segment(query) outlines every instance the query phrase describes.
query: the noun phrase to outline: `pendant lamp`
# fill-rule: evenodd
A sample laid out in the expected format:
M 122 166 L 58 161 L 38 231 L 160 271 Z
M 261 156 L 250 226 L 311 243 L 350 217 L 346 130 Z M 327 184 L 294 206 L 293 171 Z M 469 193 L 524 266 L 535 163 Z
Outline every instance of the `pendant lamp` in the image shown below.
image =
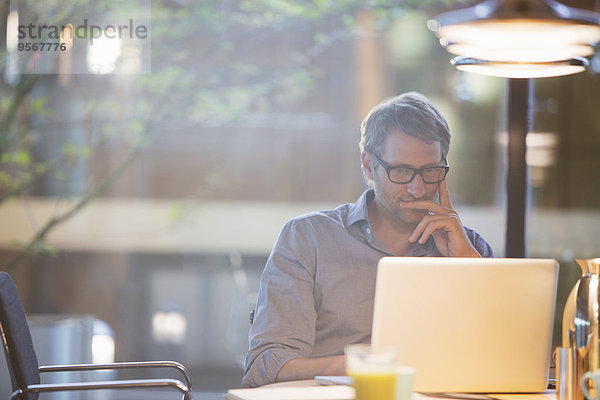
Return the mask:
M 439 15 L 428 21 L 428 28 L 435 32 L 441 44 L 449 52 L 457 56 L 452 62 L 458 69 L 486 75 L 514 78 L 531 78 L 566 75 L 584 71 L 588 64 L 586 57 L 593 55 L 595 44 L 600 41 L 600 20 L 595 12 L 568 7 L 554 0 L 487 0 L 473 7 L 452 11 Z
M 538 78 L 569 75 L 584 71 L 590 63 L 586 58 L 578 57 L 574 57 L 567 60 L 550 61 L 542 62 L 514 62 L 492 61 L 470 58 L 466 56 L 458 56 L 450 61 L 458 70 L 490 76 L 506 78 Z

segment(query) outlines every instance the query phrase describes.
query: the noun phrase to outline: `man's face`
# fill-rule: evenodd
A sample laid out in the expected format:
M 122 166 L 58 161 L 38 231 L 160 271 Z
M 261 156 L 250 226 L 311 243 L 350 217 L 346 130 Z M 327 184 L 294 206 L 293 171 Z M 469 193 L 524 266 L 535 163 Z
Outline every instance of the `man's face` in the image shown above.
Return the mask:
M 428 211 L 424 210 L 415 210 L 400 207 L 400 202 L 408 202 L 418 200 L 434 200 L 438 189 L 438 184 L 431 184 L 423 182 L 422 178 L 418 173 L 408 184 L 399 184 L 390 181 L 384 168 L 368 152 L 366 156 L 371 160 L 371 171 L 376 202 L 388 213 L 403 223 L 412 224 L 418 223 Z M 443 165 L 441 146 L 440 141 L 429 144 L 414 137 L 407 135 L 396 129 L 391 129 L 385 139 L 382 153 L 377 156 L 389 166 L 400 166 L 414 168 L 423 168 Z

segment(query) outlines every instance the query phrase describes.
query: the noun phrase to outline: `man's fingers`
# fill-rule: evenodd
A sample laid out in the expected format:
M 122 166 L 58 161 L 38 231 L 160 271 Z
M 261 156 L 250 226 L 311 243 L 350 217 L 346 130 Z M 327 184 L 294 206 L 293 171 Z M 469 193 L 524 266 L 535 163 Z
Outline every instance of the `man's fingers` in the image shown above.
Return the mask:
M 448 223 L 447 219 L 439 219 L 437 220 L 431 220 L 427 223 L 422 226 L 419 232 L 414 232 L 411 236 L 413 242 L 417 241 L 421 244 L 425 244 L 431 235 L 433 235 L 436 231 L 440 230 L 445 232 L 448 227 Z
M 421 244 L 425 244 L 430 236 L 434 234 L 439 229 L 444 227 L 443 222 L 439 221 L 435 222 L 433 222 L 427 225 L 421 236 L 418 241 Z
M 448 217 L 455 218 L 458 216 L 455 214 L 449 214 L 447 215 L 429 215 L 424 217 L 415 228 L 411 234 L 409 238 L 409 242 L 414 242 L 418 241 L 423 244 L 432 233 L 436 230 L 448 227 Z
M 402 208 L 411 209 L 428 210 L 435 214 L 447 214 L 448 212 L 452 212 L 452 210 L 447 210 L 446 208 L 439 204 L 430 200 L 418 200 L 416 201 L 405 201 L 400 203 Z
M 416 201 L 411 201 L 401 202 L 400 204 L 402 208 L 409 209 L 427 210 L 431 213 L 435 215 L 450 216 L 457 216 L 457 213 L 451 208 L 445 206 L 441 204 L 428 200 L 420 200 Z
M 452 209 L 452 204 L 449 193 L 447 185 L 447 181 L 445 178 L 438 186 L 440 204 L 445 207 L 451 209 Z

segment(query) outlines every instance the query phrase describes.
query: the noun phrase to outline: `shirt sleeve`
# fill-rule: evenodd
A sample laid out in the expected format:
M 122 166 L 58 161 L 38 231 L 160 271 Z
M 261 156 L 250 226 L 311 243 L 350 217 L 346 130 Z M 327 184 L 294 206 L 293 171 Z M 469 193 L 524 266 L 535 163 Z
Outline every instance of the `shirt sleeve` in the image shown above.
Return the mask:
M 316 256 L 314 237 L 306 228 L 309 224 L 305 221 L 292 220 L 285 225 L 267 261 L 261 279 L 254 321 L 250 328 L 249 339 L 249 349 L 245 362 L 245 369 L 242 382 L 245 387 L 255 387 L 274 382 L 281 367 L 290 359 L 310 356 L 314 344 L 316 317 L 314 294 L 314 283 Z
M 493 250 L 489 243 L 477 232 L 469 228 L 465 227 L 466 232 L 468 237 L 472 243 L 475 248 L 482 257 L 489 258 L 493 258 L 494 254 Z

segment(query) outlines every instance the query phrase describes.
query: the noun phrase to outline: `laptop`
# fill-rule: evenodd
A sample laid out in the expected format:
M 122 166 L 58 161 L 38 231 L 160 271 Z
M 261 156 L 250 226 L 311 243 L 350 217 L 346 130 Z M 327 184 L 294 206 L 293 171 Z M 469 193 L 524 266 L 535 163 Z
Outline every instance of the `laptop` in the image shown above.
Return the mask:
M 371 345 L 376 349 L 396 347 L 399 364 L 416 367 L 414 390 L 421 392 L 472 392 L 495 393 L 520 392 L 541 392 L 547 389 L 559 263 L 551 259 L 451 258 L 429 258 L 385 257 L 378 264 Z

